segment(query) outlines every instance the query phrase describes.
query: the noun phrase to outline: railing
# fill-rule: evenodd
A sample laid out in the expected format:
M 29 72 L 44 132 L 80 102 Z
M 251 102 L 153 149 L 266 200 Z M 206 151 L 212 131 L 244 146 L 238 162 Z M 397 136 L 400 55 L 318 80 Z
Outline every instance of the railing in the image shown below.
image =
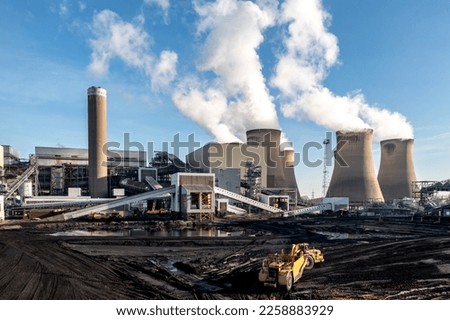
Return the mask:
M 330 203 L 324 203 L 326 204 L 322 204 L 313 206 L 284 212 L 283 215 L 284 217 L 295 216 L 303 214 L 311 213 L 317 211 L 331 210 L 332 208 L 332 204 Z
M 137 202 L 146 200 L 159 198 L 164 197 L 171 193 L 175 191 L 175 187 L 169 187 L 160 189 L 131 196 L 112 201 L 102 204 L 71 212 L 66 213 L 62 215 L 63 219 L 66 220 L 72 219 L 80 217 L 118 207 L 125 205 L 130 205 Z
M 227 212 L 228 211 L 232 213 L 239 214 L 244 214 L 248 212 L 245 209 L 241 208 L 228 204 L 227 208 Z
M 34 163 L 34 164 L 27 168 L 27 170 L 23 172 L 13 184 L 8 191 L 5 196 L 5 200 L 11 197 L 19 188 L 33 173 L 35 171 L 37 164 L 38 163 Z
M 150 176 L 146 176 L 145 178 L 146 182 L 150 185 L 150 187 L 154 190 L 162 189 L 163 187 L 162 185 L 157 182 L 154 178 Z

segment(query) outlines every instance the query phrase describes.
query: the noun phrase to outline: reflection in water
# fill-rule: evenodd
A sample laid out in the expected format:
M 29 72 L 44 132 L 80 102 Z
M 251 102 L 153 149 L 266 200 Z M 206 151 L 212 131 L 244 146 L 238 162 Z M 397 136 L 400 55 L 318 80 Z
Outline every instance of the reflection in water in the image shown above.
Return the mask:
M 60 231 L 49 235 L 56 236 L 89 236 L 100 237 L 104 236 L 121 237 L 133 237 L 137 238 L 154 237 L 168 238 L 171 237 L 217 237 L 240 236 L 244 235 L 244 231 L 235 231 L 229 232 L 214 228 L 201 228 L 197 229 L 169 229 L 155 230 L 133 229 L 126 229 L 113 231 L 107 230 L 78 230 Z

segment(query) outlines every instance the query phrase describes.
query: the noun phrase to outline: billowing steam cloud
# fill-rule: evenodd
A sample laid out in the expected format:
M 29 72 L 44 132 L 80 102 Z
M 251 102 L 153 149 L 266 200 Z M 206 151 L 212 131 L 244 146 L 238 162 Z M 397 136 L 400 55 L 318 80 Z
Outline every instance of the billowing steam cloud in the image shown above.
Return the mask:
M 339 50 L 336 37 L 327 31 L 326 26 L 330 18 L 328 14 L 323 8 L 320 0 L 286 0 L 282 5 L 279 23 L 288 24 L 288 33 L 284 41 L 286 52 L 279 59 L 275 73 L 270 82 L 281 91 L 283 104 L 281 109 L 285 116 L 302 120 L 309 119 L 319 124 L 334 130 L 359 130 L 369 127 L 374 128 L 374 139 L 381 140 L 392 138 L 413 138 L 413 128 L 401 114 L 374 107 L 366 103 L 363 94 L 337 96 L 321 84 L 330 68 L 337 63 Z
M 228 118 L 228 100 L 220 90 L 213 87 L 207 87 L 199 82 L 199 80 L 193 77 L 186 77 L 179 85 L 172 97 L 173 101 L 181 112 L 209 131 L 215 137 L 216 141 L 223 142 L 232 142 L 241 141 L 231 131 L 228 125 L 231 117 Z
M 283 116 L 300 120 L 309 120 L 333 130 L 361 130 L 369 127 L 374 129 L 374 139 L 379 140 L 391 138 L 413 138 L 413 129 L 403 115 L 369 105 L 361 92 L 339 97 L 322 84 L 329 71 L 338 62 L 339 50 L 337 38 L 326 29 L 331 17 L 322 6 L 321 0 L 286 0 L 281 2 L 274 0 L 219 0 L 213 1 L 193 0 L 193 7 L 198 16 L 197 33 L 199 55 L 196 67 L 196 75 L 191 74 L 178 79 L 171 94 L 172 100 L 179 110 L 207 130 L 220 142 L 240 141 L 247 130 L 258 128 L 279 128 L 275 104 L 266 84 L 258 51 L 264 40 L 264 32 L 271 27 L 278 27 L 282 30 L 287 29 L 282 41 L 283 49 L 277 57 L 274 73 L 270 79 L 270 84 L 279 90 L 279 100 Z M 169 87 L 175 80 L 178 55 L 171 51 L 162 51 L 159 57 L 152 54 L 149 45 L 151 39 L 143 29 L 144 19 L 141 14 L 131 23 L 125 22 L 112 11 L 104 10 L 94 16 L 92 30 L 95 38 L 89 42 L 93 50 L 89 68 L 95 75 L 107 74 L 110 60 L 118 57 L 131 67 L 143 70 L 148 75 L 153 91 Z M 146 4 L 155 4 L 162 9 L 167 19 L 170 0 L 144 0 Z
M 144 20 L 143 16 L 138 16 L 133 23 L 124 22 L 117 14 L 109 10 L 103 10 L 94 16 L 93 20 L 92 29 L 95 39 L 90 40 L 90 44 L 93 50 L 89 70 L 100 77 L 108 73 L 110 60 L 114 58 L 118 58 L 125 62 L 128 66 L 143 70 L 150 78 L 152 90 L 156 90 L 167 87 L 173 80 L 176 75 L 177 54 L 171 51 L 162 51 L 159 58 L 155 57 L 151 52 L 149 47 L 150 37 L 143 29 Z
M 245 135 L 246 130 L 257 128 L 279 128 L 275 107 L 273 100 L 266 86 L 257 49 L 263 41 L 263 31 L 275 22 L 275 16 L 271 5 L 261 2 L 261 7 L 250 1 L 226 0 L 219 0 L 213 3 L 204 4 L 194 1 L 194 7 L 200 18 L 197 28 L 200 36 L 206 36 L 201 48 L 202 55 L 197 70 L 205 72 L 212 71 L 215 76 L 214 80 L 194 80 L 183 81 L 173 94 L 173 100 L 176 106 L 185 114 L 191 117 L 209 130 L 219 142 L 237 141 Z

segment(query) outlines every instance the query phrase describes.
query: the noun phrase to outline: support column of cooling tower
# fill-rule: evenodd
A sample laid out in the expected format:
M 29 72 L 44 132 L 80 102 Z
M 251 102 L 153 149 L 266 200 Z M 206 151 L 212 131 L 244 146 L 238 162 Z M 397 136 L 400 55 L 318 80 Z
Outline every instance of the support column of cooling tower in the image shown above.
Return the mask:
M 372 151 L 372 143 L 373 129 L 366 129 L 359 132 L 347 132 L 339 131 L 336 133 L 337 143 L 333 173 L 330 182 L 327 194 L 327 197 L 349 197 L 351 203 L 360 204 L 375 201 L 384 201 L 383 196 L 377 178 L 375 174 Z
M 107 167 L 107 151 L 106 147 L 107 139 L 107 126 L 106 119 L 107 97 L 107 91 L 100 87 L 90 87 L 87 92 L 88 94 L 88 146 L 89 168 L 89 186 L 90 196 L 93 198 L 108 197 Z
M 247 143 L 250 145 L 255 145 L 262 146 L 265 150 L 265 156 L 264 163 L 260 164 L 267 167 L 267 188 L 285 188 L 296 189 L 298 195 L 298 190 L 294 171 L 293 160 L 294 153 L 292 149 L 286 152 L 282 152 L 280 149 L 281 131 L 277 129 L 256 129 L 247 131 Z
M 413 160 L 413 139 L 392 139 L 381 141 L 381 155 L 380 166 L 378 174 L 378 179 L 385 201 L 390 201 L 407 197 L 411 198 L 413 195 L 413 181 L 416 181 L 416 177 Z

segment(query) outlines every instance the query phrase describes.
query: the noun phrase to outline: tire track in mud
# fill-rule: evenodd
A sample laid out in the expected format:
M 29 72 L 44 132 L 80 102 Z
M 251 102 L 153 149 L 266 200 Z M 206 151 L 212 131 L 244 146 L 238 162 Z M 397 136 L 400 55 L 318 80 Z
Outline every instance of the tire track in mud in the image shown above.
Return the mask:
M 5 299 L 111 299 L 143 298 L 149 297 L 135 283 L 124 278 L 123 274 L 119 274 L 105 261 L 96 261 L 90 257 L 60 246 L 58 242 L 51 239 L 27 235 L 25 240 L 2 241 L 0 255 L 0 269 L 5 271 L 0 278 L 0 298 Z
M 448 299 L 450 295 L 450 275 L 447 268 L 438 267 L 447 264 L 450 259 L 450 254 L 443 249 L 450 247 L 450 237 L 433 237 L 398 241 L 380 241 L 375 243 L 356 245 L 349 248 L 345 246 L 330 248 L 325 254 L 325 262 L 321 268 L 310 270 L 300 282 L 296 289 L 295 297 L 304 298 L 339 299 Z

